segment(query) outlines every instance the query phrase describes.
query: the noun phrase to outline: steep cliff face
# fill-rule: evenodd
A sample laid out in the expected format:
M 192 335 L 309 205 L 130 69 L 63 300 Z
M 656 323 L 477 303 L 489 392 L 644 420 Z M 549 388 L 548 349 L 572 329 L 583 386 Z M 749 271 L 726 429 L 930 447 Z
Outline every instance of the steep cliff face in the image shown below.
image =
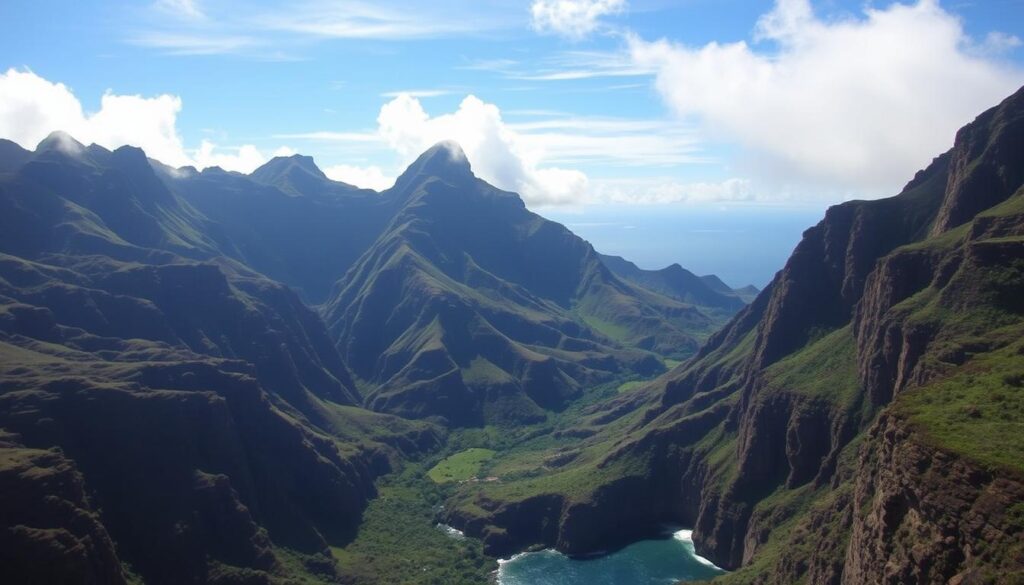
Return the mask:
M 517 545 L 540 543 L 578 553 L 618 541 L 619 522 L 632 535 L 660 520 L 694 526 L 698 552 L 735 571 L 723 581 L 748 583 L 906 583 L 1012 581 L 1022 565 L 1020 538 L 1024 523 L 1018 511 L 995 511 L 1019 498 L 1019 479 L 1024 468 L 1024 444 L 1006 437 L 1022 436 L 1020 375 L 1024 375 L 1024 356 L 1016 344 L 1024 331 L 1024 223 L 1022 90 L 957 134 L 956 146 L 917 175 L 897 198 L 837 205 L 805 236 L 773 283 L 686 364 L 629 397 L 620 396 L 594 409 L 576 459 L 554 477 L 581 477 L 594 487 L 566 491 L 563 481 L 524 479 L 511 486 L 467 490 L 453 501 L 453 521 L 465 520 L 471 531 L 498 533 L 505 525 L 494 511 L 547 494 L 564 498 L 539 522 L 521 524 L 547 527 L 542 533 L 515 533 Z M 621 482 L 632 482 L 627 505 L 602 495 Z M 478 504 L 491 499 L 491 512 Z
M 981 212 L 998 204 L 1014 194 L 1024 180 L 1024 167 L 1021 163 L 1024 156 L 1024 113 L 1021 109 L 1022 96 L 1018 93 L 1003 104 L 984 113 L 971 124 L 958 132 L 954 148 L 951 152 L 951 170 L 944 200 L 931 231 L 932 235 L 939 235 L 971 220 Z
M 1014 582 L 1024 579 L 1024 536 L 1021 532 L 1024 496 L 1023 478 L 978 465 L 965 458 L 928 446 L 925 438 L 915 436 L 909 421 L 894 413 L 884 413 L 871 430 L 866 447 L 862 452 L 853 500 L 853 522 L 841 583 L 848 585 L 863 583 L 951 583 Z
M 5 578 L 24 583 L 86 583 L 92 585 L 110 584 L 119 585 L 126 582 L 114 545 L 87 496 L 83 479 L 73 463 L 58 450 L 27 449 L 16 441 L 14 435 L 6 434 L 0 444 L 0 490 L 4 495 L 4 503 L 0 510 L 0 523 L 4 527 L 0 535 L 0 559 L 4 567 Z
M 118 547 L 113 560 L 126 562 L 152 583 L 211 581 L 212 564 L 257 570 L 254 583 L 279 570 L 272 543 L 312 554 L 326 554 L 326 539 L 344 539 L 354 531 L 367 498 L 373 496 L 374 454 L 344 451 L 328 436 L 302 425 L 272 406 L 270 399 L 242 363 L 219 363 L 138 344 L 131 351 L 148 351 L 151 362 L 138 365 L 110 362 L 76 350 L 58 351 L 23 338 L 3 336 L 4 365 L 0 374 L 0 426 L 34 449 L 59 449 L 81 472 L 80 479 L 102 512 L 97 518 Z M 49 529 L 43 517 L 12 518 L 27 531 Z M 17 502 L 4 499 L 4 513 L 16 514 Z

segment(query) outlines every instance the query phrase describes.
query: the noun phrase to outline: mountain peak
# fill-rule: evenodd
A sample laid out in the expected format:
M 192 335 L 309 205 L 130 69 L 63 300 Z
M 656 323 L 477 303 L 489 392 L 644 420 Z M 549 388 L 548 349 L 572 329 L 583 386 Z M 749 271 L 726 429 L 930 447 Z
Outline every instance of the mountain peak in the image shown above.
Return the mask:
M 78 153 L 84 150 L 85 146 L 67 133 L 62 131 L 53 131 L 37 145 L 36 152 L 43 152 L 51 150 L 59 150 L 66 153 L 73 154 Z
M 446 140 L 437 143 L 422 154 L 409 168 L 417 167 L 423 171 L 443 177 L 446 173 L 457 172 L 466 173 L 471 172 L 471 166 L 465 153 L 459 144 L 452 140 Z
M 396 186 L 403 185 L 414 178 L 420 176 L 433 176 L 448 181 L 458 181 L 473 176 L 471 166 L 465 153 L 457 142 L 450 140 L 446 140 L 437 143 L 422 154 L 409 166 L 396 182 Z
M 249 176 L 256 180 L 267 184 L 297 172 L 305 173 L 321 179 L 327 178 L 322 171 L 315 163 L 312 157 L 298 154 L 288 156 L 277 156 L 255 170 Z

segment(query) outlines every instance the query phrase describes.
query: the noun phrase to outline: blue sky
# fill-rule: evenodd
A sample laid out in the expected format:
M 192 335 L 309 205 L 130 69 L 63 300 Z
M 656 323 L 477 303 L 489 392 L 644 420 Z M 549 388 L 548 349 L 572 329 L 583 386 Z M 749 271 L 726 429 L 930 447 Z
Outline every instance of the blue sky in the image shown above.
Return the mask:
M 1024 0 L 871 2 L 840 0 L 540 0 L 473 2 L 350 2 L 311 0 L 282 4 L 225 0 L 161 0 L 150 2 L 83 2 L 40 0 L 0 4 L 0 135 L 30 147 L 52 129 L 65 129 L 84 142 L 139 145 L 164 162 L 248 171 L 275 154 L 310 153 L 332 178 L 381 189 L 421 150 L 440 139 L 458 139 L 481 177 L 522 194 L 531 207 L 559 215 L 586 214 L 595 207 L 649 215 L 652 207 L 758 210 L 765 207 L 819 210 L 837 201 L 891 195 L 919 168 L 950 145 L 956 129 L 1024 83 Z

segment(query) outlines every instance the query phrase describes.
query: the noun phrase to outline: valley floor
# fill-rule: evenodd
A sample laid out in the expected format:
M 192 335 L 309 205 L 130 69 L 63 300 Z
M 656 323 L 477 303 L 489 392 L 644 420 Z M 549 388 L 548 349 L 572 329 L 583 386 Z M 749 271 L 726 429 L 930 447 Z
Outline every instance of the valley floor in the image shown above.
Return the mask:
M 563 412 L 554 414 L 542 423 L 515 428 L 492 426 L 462 429 L 451 432 L 445 445 L 421 460 L 409 462 L 399 471 L 378 479 L 378 497 L 370 503 L 355 540 L 342 546 L 331 546 L 346 584 L 367 585 L 382 583 L 400 583 L 414 585 L 450 585 L 494 582 L 498 566 L 497 557 L 484 554 L 482 541 L 445 530 L 441 522 L 446 501 L 481 484 L 501 484 L 505 479 L 517 480 L 536 473 L 532 464 L 578 442 L 576 437 L 558 432 L 573 427 L 584 417 L 588 407 L 617 394 L 630 391 L 644 384 L 646 380 L 626 379 L 595 387 Z M 679 362 L 666 363 L 670 368 Z

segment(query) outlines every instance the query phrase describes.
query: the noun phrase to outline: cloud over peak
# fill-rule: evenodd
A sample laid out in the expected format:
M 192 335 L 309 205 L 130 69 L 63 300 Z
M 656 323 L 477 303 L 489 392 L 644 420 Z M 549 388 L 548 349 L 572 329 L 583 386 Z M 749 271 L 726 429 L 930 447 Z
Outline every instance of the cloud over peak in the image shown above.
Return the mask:
M 436 143 L 452 140 L 461 146 L 477 175 L 501 188 L 519 192 L 529 204 L 553 204 L 578 201 L 582 197 L 587 181 L 586 176 L 578 171 L 542 165 L 543 151 L 525 142 L 522 136 L 505 123 L 497 106 L 487 103 L 472 95 L 466 96 L 454 112 L 430 117 L 416 98 L 404 93 L 381 107 L 378 119 L 378 131 L 383 140 L 408 163 Z
M 52 132 L 63 131 L 84 144 L 94 143 L 109 149 L 130 145 L 142 148 L 148 156 L 171 166 L 221 167 L 227 170 L 250 172 L 268 160 L 255 146 L 246 145 L 224 151 L 208 141 L 202 141 L 200 147 L 191 151 L 185 148 L 177 129 L 177 117 L 182 108 L 182 101 L 178 96 L 164 94 L 149 98 L 138 95 L 119 95 L 108 90 L 102 97 L 99 111 L 86 114 L 79 100 L 66 85 L 49 81 L 32 72 L 11 69 L 0 75 L 0 136 L 31 149 Z

